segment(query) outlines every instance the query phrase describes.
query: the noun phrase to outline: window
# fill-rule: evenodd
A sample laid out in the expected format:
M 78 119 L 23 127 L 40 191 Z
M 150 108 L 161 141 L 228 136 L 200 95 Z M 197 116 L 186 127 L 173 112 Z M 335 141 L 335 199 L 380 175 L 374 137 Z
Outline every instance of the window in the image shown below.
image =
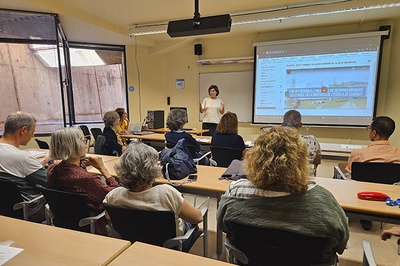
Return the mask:
M 127 107 L 126 75 L 125 70 L 125 46 L 94 44 L 72 43 L 67 42 L 58 19 L 58 15 L 8 10 L 0 10 L 0 77 L 2 81 L 0 103 L 2 107 L 0 111 L 0 132 L 4 131 L 4 122 L 7 115 L 11 112 L 19 110 L 33 114 L 38 119 L 36 133 L 48 133 L 62 127 L 81 123 L 100 122 L 104 112 L 120 107 Z

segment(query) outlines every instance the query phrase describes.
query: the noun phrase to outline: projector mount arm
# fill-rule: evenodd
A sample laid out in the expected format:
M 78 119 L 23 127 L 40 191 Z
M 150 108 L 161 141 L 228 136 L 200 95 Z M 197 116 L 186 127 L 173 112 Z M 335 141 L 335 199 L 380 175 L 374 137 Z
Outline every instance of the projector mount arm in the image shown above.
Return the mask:
M 199 1 L 197 0 L 193 1 L 195 2 L 195 10 L 193 20 L 194 18 L 193 23 L 193 27 L 196 28 L 200 25 L 200 20 L 199 5 Z

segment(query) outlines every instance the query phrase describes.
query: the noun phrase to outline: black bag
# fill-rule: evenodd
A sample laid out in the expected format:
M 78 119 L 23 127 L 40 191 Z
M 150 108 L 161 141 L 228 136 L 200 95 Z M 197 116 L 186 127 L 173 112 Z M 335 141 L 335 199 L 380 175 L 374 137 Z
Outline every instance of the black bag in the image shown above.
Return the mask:
M 165 149 L 161 151 L 160 156 L 160 160 L 162 164 L 162 170 L 164 177 L 168 179 L 179 180 L 184 178 L 190 174 L 197 173 L 197 168 L 191 156 L 187 147 L 185 139 L 180 139 L 174 147 L 170 149 Z

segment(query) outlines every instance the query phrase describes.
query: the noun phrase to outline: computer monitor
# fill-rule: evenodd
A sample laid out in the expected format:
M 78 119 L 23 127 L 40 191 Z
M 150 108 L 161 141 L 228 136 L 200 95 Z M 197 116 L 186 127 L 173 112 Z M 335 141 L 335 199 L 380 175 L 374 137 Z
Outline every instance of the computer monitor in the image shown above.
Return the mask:
M 172 111 L 174 109 L 179 109 L 184 110 L 186 115 L 185 118 L 185 123 L 188 123 L 188 119 L 187 108 L 185 107 L 170 107 L 170 111 Z

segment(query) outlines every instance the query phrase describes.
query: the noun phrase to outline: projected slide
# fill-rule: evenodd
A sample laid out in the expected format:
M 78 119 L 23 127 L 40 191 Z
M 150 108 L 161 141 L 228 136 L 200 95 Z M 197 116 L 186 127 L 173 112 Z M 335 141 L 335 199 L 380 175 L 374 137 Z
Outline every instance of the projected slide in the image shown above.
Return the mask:
M 303 117 L 303 122 L 307 124 L 324 125 L 368 125 L 373 117 L 375 105 L 376 80 L 378 68 L 380 38 L 375 37 L 366 39 L 358 38 L 347 40 L 329 40 L 279 45 L 256 46 L 256 67 L 253 114 L 253 123 L 281 123 L 285 112 L 290 109 L 296 109 L 300 111 Z

